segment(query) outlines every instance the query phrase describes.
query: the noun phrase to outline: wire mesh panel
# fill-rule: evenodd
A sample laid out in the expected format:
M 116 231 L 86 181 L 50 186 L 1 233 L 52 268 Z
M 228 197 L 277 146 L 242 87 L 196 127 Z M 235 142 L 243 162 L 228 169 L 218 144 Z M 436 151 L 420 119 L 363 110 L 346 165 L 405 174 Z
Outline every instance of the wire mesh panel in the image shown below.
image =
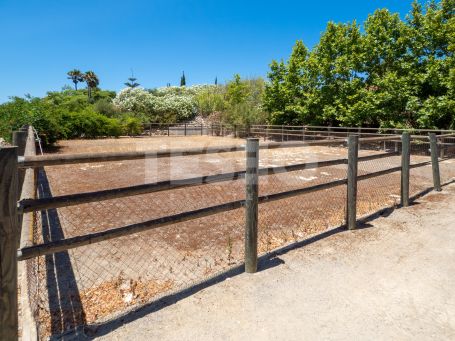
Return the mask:
M 379 176 L 373 177 L 358 181 L 357 190 L 357 216 L 360 217 L 373 213 L 383 208 L 397 206 L 400 202 L 400 185 L 401 181 L 400 170 L 398 169 L 393 172 Z M 359 162 L 358 167 L 358 173 L 359 177 L 377 172 L 400 167 L 401 163 L 401 156 L 392 154 L 388 157 L 366 161 Z
M 410 163 L 411 167 L 410 172 L 410 197 L 418 195 L 424 191 L 433 188 L 433 182 L 431 160 L 431 156 L 430 145 L 428 136 L 422 136 L 422 138 L 414 137 L 411 138 L 410 151 Z
M 262 254 L 270 252 L 277 248 L 285 246 L 289 244 L 303 240 L 316 233 L 324 231 L 331 227 L 342 225 L 345 218 L 346 186 L 342 185 L 328 189 L 306 194 L 299 195 L 288 199 L 284 199 L 272 202 L 266 202 L 259 205 L 258 240 L 258 253 Z
M 41 336 L 57 335 L 81 325 L 96 323 L 114 318 L 132 309 L 208 279 L 243 262 L 244 254 L 245 213 L 242 208 L 152 229 L 32 259 L 26 261 L 29 294 L 32 310 L 39 324 Z M 305 163 L 304 169 L 285 172 L 281 171 L 259 177 L 259 195 L 262 199 L 259 205 L 258 246 L 260 255 L 345 223 L 346 216 L 347 145 L 344 139 L 333 141 L 334 136 L 339 137 L 354 132 L 348 129 L 332 131 L 294 127 L 279 132 L 280 126 L 258 130 L 259 134 L 272 134 L 284 138 L 282 133 L 288 134 L 288 139 L 330 139 L 329 144 L 292 148 L 260 149 L 259 168 L 276 168 Z M 35 214 L 34 244 L 40 244 L 93 233 L 245 199 L 245 182 L 242 178 L 225 181 L 87 203 L 42 211 Z M 60 195 L 130 186 L 172 179 L 181 179 L 245 170 L 245 156 L 243 151 L 194 157 L 177 157 L 137 161 L 84 164 L 49 167 L 40 171 L 39 194 L 41 198 Z M 398 135 L 383 139 L 361 140 L 359 148 L 357 199 L 357 218 L 398 204 L 400 200 L 401 139 Z M 412 196 L 433 185 L 428 137 L 414 137 L 411 141 L 411 166 L 411 170 L 410 187 Z M 445 159 L 440 165 L 443 181 L 455 175 L 449 148 L 450 140 L 446 138 L 444 148 Z M 263 198 L 280 193 L 325 185 L 338 180 L 335 185 L 278 200 L 268 201 Z M 237 134 L 242 131 L 236 127 L 216 125 L 211 133 L 222 135 Z M 376 172 L 385 172 L 379 176 L 369 176 Z M 328 165 L 322 162 L 336 160 Z
M 91 324 L 127 311 L 133 307 L 144 304 L 209 278 L 243 261 L 243 209 L 227 212 L 105 241 L 37 258 L 37 279 L 39 286 L 32 299 L 39 308 L 37 314 L 41 335 L 59 334 L 78 325 Z M 244 184 L 239 180 L 217 185 L 206 185 L 177 190 L 170 194 L 158 193 L 99 202 L 43 211 L 38 214 L 35 242 L 42 243 L 99 231 L 207 206 L 209 200 L 211 205 L 236 198 L 243 193 Z M 47 195 L 45 175 L 42 171 L 40 191 L 43 197 Z
M 346 187 L 343 183 L 337 186 L 270 202 L 265 201 L 259 205 L 258 236 L 258 249 L 260 254 L 264 254 L 294 242 L 300 241 L 314 234 L 336 226 L 342 225 L 345 218 Z M 293 160 L 293 163 L 307 162 L 309 166 L 305 169 L 261 177 L 259 184 L 259 196 L 267 196 L 282 192 L 308 188 L 344 179 L 346 178 L 346 163 L 341 161 L 338 165 L 319 167 L 318 162 L 337 159 L 342 161 L 346 156 L 345 143 L 332 146 L 314 146 L 276 152 L 263 153 L 260 162 L 263 166 L 280 165 L 286 160 Z
M 440 167 L 441 183 L 445 184 L 449 183 L 455 179 L 455 136 L 447 136 L 445 137 L 439 138 L 439 143 L 438 145 L 440 157 Z

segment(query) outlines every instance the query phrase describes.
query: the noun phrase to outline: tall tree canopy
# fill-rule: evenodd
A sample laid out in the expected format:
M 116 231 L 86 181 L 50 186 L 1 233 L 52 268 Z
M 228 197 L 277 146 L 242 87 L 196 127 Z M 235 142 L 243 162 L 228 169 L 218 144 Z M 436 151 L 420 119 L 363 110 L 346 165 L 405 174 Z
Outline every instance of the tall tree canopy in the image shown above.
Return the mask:
M 81 71 L 77 69 L 73 69 L 67 73 L 68 77 L 66 78 L 71 79 L 71 80 L 74 84 L 75 88 L 76 91 L 77 89 L 77 84 L 84 81 L 84 75 Z
M 92 71 L 86 71 L 84 75 L 85 82 L 87 83 L 88 95 L 89 98 L 92 98 L 92 90 L 97 88 L 99 84 L 99 80 L 97 75 Z
M 271 61 L 264 97 L 264 108 L 269 112 L 272 123 L 287 124 L 359 125 L 381 127 L 455 128 L 455 0 L 429 1 L 424 7 L 416 0 L 405 20 L 385 9 L 381 9 L 368 16 L 363 28 L 356 23 L 329 23 L 318 44 L 310 52 L 301 41 L 297 41 L 287 62 Z

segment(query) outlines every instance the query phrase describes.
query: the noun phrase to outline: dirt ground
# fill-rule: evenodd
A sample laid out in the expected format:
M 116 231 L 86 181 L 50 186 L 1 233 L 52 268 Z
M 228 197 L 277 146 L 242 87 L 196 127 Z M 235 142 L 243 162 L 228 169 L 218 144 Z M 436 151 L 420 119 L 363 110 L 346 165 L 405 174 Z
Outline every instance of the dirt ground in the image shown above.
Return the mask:
M 240 209 L 87 246 L 38 259 L 39 300 L 42 335 L 59 334 L 77 325 L 105 321 L 136 306 L 141 305 L 169 293 L 194 284 L 241 263 L 243 258 L 244 211 Z M 237 180 L 80 205 L 43 212 L 37 216 L 36 242 L 56 240 L 140 222 L 244 198 L 244 180 Z M 43 197 L 121 187 L 172 179 L 179 179 L 245 169 L 245 157 L 243 152 L 197 156 L 99 163 L 46 167 L 40 178 L 40 192 Z M 276 248 L 296 242 L 343 223 L 345 214 L 346 190 L 344 186 L 259 205 L 259 252 L 264 254 Z M 245 140 L 217 137 L 174 137 L 130 138 L 106 140 L 61 141 L 54 153 L 151 150 L 244 144 Z M 260 195 L 269 194 L 318 184 L 346 177 L 346 165 L 340 165 L 260 177 Z M 400 182 L 399 172 L 358 182 L 358 217 L 385 207 L 393 207 L 399 202 Z M 260 167 L 269 167 L 347 157 L 345 147 L 341 145 L 329 147 L 312 147 L 260 150 Z M 411 192 L 414 194 L 432 186 L 431 165 L 411 170 Z M 359 175 L 400 165 L 400 156 L 391 156 L 387 158 L 359 163 Z M 441 163 L 441 171 L 447 179 L 455 175 L 452 159 Z M 360 150 L 360 156 L 385 152 L 379 144 L 377 149 Z M 411 157 L 413 163 L 428 161 L 429 157 L 416 155 Z
M 455 216 L 453 208 L 455 197 L 455 185 L 450 185 L 437 194 L 433 193 L 419 199 L 412 207 L 395 210 L 391 215 L 372 220 L 359 230 L 338 232 L 320 240 L 284 253 L 264 262 L 262 266 L 268 268 L 252 275 L 244 273 L 203 289 L 185 298 L 167 302 L 164 307 L 147 309 L 128 318 L 129 323 L 112 325 L 99 329 L 87 339 L 108 340 L 294 340 L 453 340 L 455 336 L 455 248 Z

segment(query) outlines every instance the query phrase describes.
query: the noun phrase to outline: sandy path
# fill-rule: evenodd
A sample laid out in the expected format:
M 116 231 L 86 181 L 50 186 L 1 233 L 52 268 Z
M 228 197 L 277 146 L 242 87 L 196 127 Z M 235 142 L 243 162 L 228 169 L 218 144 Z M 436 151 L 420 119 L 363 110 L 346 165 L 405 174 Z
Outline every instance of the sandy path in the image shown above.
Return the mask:
M 149 313 L 111 331 L 101 328 L 95 334 L 103 340 L 310 340 L 318 339 L 357 340 L 447 340 L 455 338 L 455 296 L 452 291 L 455 286 L 455 214 L 453 207 L 455 196 L 455 185 L 445 186 L 441 194 L 432 193 L 422 198 L 411 207 L 395 210 L 389 217 L 381 217 L 369 223 L 370 227 L 351 232 L 341 232 L 278 256 L 281 264 L 252 275 L 242 274 L 198 292 L 160 310 Z

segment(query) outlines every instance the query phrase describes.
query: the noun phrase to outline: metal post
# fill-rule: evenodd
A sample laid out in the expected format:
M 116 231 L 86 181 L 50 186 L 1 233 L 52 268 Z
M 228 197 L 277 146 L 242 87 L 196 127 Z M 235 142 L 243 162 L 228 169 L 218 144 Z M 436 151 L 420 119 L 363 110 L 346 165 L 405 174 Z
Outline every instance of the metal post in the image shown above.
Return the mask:
M 259 152 L 259 138 L 248 138 L 246 148 L 246 174 L 245 178 L 246 186 L 245 219 L 246 223 L 245 228 L 245 271 L 248 273 L 253 273 L 257 271 L 257 250 L 258 228 L 258 174 Z
M 410 134 L 407 132 L 403 132 L 401 139 L 402 141 L 402 156 L 401 187 L 401 206 L 405 207 L 409 206 L 409 189 L 410 167 Z
M 283 142 L 284 140 L 284 126 L 282 125 L 281 129 L 282 135 L 281 133 L 282 137 L 281 141 Z
M 355 135 L 350 135 L 348 138 L 348 158 L 347 181 L 347 227 L 351 230 L 356 228 L 356 213 L 357 191 L 357 183 L 358 161 L 358 147 L 359 137 Z
M 18 187 L 17 147 L 8 147 L 0 149 L 0 303 L 0 340 L 18 340 L 18 305 L 17 299 L 18 295 L 17 288 L 17 247 L 19 231 L 17 211 Z
M 432 165 L 432 169 L 434 186 L 434 190 L 437 191 L 441 191 L 440 176 L 439 163 L 438 158 L 438 154 L 437 139 L 436 134 L 432 133 L 429 134 L 430 141 L 431 157 Z

